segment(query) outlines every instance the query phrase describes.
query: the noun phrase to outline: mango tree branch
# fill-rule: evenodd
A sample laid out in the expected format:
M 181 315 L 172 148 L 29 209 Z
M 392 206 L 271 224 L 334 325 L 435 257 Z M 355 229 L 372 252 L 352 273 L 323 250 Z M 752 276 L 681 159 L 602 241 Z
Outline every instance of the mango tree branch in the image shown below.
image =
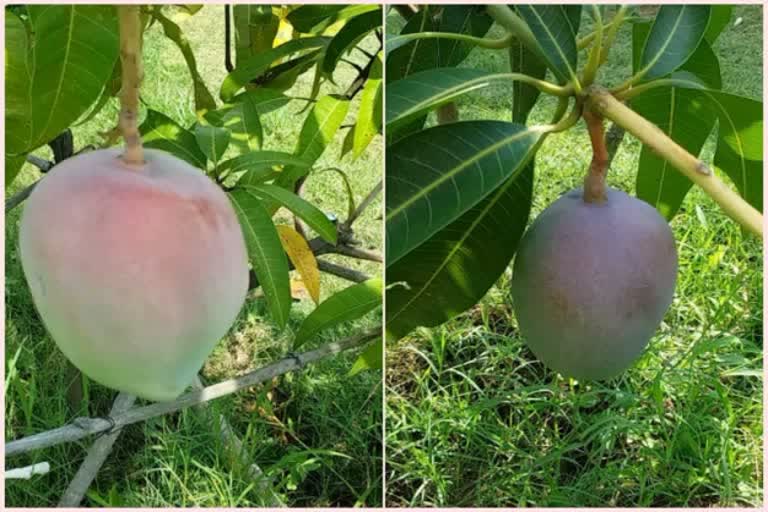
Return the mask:
M 144 163 L 142 143 L 138 128 L 138 116 L 139 90 L 143 75 L 141 56 L 141 40 L 142 32 L 138 5 L 121 5 L 117 7 L 118 11 L 120 32 L 120 54 L 122 70 L 121 107 L 119 124 L 125 143 L 125 151 L 122 159 L 127 163 L 133 165 L 140 165 Z
M 588 203 L 600 203 L 605 201 L 606 197 L 606 189 L 605 182 L 608 164 L 608 154 L 605 141 L 603 123 L 603 118 L 598 114 L 589 110 L 585 110 L 582 115 L 586 123 L 593 151 L 593 155 L 589 171 L 584 181 L 583 194 L 584 201 Z
M 706 163 L 686 151 L 655 125 L 623 104 L 603 88 L 592 86 L 587 97 L 587 107 L 600 114 L 636 137 L 658 155 L 668 161 L 679 171 L 703 189 L 723 210 L 730 217 L 761 238 L 763 221 L 762 215 L 715 175 Z
M 238 377 L 226 380 L 199 390 L 191 391 L 170 402 L 158 402 L 145 406 L 133 408 L 106 418 L 81 417 L 64 426 L 7 443 L 5 447 L 5 458 L 18 454 L 79 440 L 95 434 L 116 430 L 125 426 L 168 414 L 223 397 L 292 371 L 303 368 L 307 364 L 312 363 L 347 350 L 362 346 L 371 341 L 382 336 L 380 326 L 361 334 L 343 339 L 300 354 L 288 356 L 271 364 Z

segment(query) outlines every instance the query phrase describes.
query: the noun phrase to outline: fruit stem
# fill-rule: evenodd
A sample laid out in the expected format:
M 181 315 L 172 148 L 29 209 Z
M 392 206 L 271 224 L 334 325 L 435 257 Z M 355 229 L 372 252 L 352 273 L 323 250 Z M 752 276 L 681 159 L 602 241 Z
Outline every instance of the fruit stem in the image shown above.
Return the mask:
M 723 210 L 726 214 L 759 237 L 763 237 L 762 231 L 763 219 L 761 213 L 754 208 L 716 176 L 707 164 L 689 153 L 655 125 L 629 108 L 618 100 L 608 91 L 602 87 L 592 86 L 587 94 L 587 108 L 596 112 L 620 126 L 637 138 L 650 149 L 703 189 Z
M 605 140 L 603 122 L 603 116 L 588 109 L 585 109 L 582 115 L 586 123 L 593 151 L 593 155 L 588 174 L 585 178 L 583 190 L 583 198 L 586 203 L 603 203 L 606 199 L 606 187 L 605 182 L 609 160 Z
M 134 166 L 143 165 L 144 161 L 141 138 L 138 128 L 138 116 L 139 90 L 143 75 L 143 70 L 141 58 L 141 25 L 138 5 L 121 5 L 117 7 L 118 11 L 120 32 L 120 54 L 122 70 L 121 105 L 119 124 L 125 143 L 125 150 L 123 156 L 124 162 Z

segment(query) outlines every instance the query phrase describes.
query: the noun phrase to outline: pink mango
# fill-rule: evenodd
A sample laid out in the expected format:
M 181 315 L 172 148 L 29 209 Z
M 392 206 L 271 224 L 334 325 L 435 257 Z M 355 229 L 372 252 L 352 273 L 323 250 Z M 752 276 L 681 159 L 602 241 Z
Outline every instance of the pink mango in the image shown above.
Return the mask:
M 243 306 L 248 286 L 247 252 L 241 228 L 227 195 L 200 170 L 167 153 L 146 148 L 143 167 L 125 165 L 117 148 L 81 154 L 56 165 L 31 193 L 22 216 L 19 239 L 21 262 L 36 306 L 55 343 L 77 368 L 98 383 L 147 399 L 162 401 L 174 399 L 189 385 L 220 338 L 225 335 Z

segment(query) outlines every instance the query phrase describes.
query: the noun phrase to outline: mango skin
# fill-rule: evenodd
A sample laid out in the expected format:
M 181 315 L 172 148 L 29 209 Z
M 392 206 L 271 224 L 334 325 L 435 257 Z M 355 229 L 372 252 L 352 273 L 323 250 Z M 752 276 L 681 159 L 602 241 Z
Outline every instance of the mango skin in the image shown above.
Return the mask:
M 601 380 L 616 376 L 629 367 L 641 354 L 662 320 L 673 299 L 678 265 L 674 238 L 666 221 L 652 206 L 619 190 L 608 188 L 606 202 L 598 204 L 583 202 L 581 189 L 572 190 L 554 202 L 540 214 L 521 240 L 514 264 L 511 290 L 520 330 L 533 353 L 550 368 L 565 376 L 583 380 Z
M 174 400 L 189 385 L 220 338 L 224 336 L 242 308 L 248 288 L 247 252 L 240 225 L 226 194 L 199 169 L 169 154 L 145 148 L 145 166 L 128 167 L 120 158 L 121 150 L 109 149 L 81 154 L 56 165 L 31 193 L 22 215 L 19 239 L 21 262 L 35 304 L 50 334 L 67 358 L 86 375 L 103 385 L 150 400 Z

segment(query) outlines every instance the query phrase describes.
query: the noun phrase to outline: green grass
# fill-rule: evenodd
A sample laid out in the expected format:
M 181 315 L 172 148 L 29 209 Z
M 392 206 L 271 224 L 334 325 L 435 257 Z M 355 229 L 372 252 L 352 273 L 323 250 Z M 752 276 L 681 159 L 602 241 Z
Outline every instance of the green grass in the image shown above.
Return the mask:
M 577 383 L 559 377 L 536 360 L 520 337 L 509 294 L 510 268 L 477 306 L 438 328 L 418 330 L 387 350 L 387 410 L 387 503 L 391 506 L 756 506 L 762 503 L 762 310 L 762 242 L 745 234 L 699 189 L 693 189 L 671 225 L 678 245 L 680 268 L 674 302 L 643 357 L 623 375 L 607 382 Z M 760 6 L 735 7 L 732 22 L 742 16 L 743 23 L 726 29 L 714 47 L 720 58 L 725 90 L 760 99 L 762 88 L 762 18 Z M 563 192 L 580 185 L 592 155 L 583 122 L 575 129 L 549 138 L 538 153 L 532 219 Z M 495 87 L 459 100 L 461 119 L 510 119 L 511 87 Z M 626 136 L 609 173 L 608 184 L 633 193 L 639 143 Z M 601 79 L 610 83 L 629 76 L 629 31 L 625 26 Z M 463 66 L 497 71 L 508 69 L 505 51 L 474 50 Z M 549 122 L 555 102 L 546 98 L 533 110 L 532 123 Z M 712 159 L 712 140 L 705 146 L 704 159 Z M 496 26 L 490 36 L 502 35 Z
M 291 506 L 380 505 L 382 498 L 381 460 L 382 372 L 364 372 L 353 377 L 346 376 L 357 353 L 338 356 L 212 403 L 214 410 L 225 415 L 245 444 L 249 458 L 274 478 L 277 493 Z M 217 434 L 192 412 L 188 411 L 127 427 L 91 488 L 86 506 L 259 506 L 264 502 L 251 479 L 230 467 Z M 6 439 L 14 439 L 60 426 L 80 415 L 107 415 L 115 392 L 93 383 L 86 386 L 87 397 L 79 411 L 69 411 L 65 394 L 67 386 L 66 361 L 44 329 L 31 300 L 17 254 L 18 223 L 23 206 L 6 216 Z M 204 366 L 203 376 L 212 383 L 273 362 L 290 350 L 293 332 L 314 306 L 307 299 L 294 304 L 288 329 L 281 333 L 271 325 L 262 297 L 251 296 L 231 332 L 222 340 Z M 186 127 L 194 121 L 191 80 L 179 50 L 154 25 L 145 39 L 145 77 L 141 96 L 147 106 L 165 113 Z M 6 483 L 7 506 L 54 506 L 79 466 L 90 443 L 88 439 L 12 458 L 6 463 L 9 468 L 44 461 L 51 462 L 51 473 L 27 481 L 17 480 Z M 224 67 L 223 6 L 206 6 L 197 15 L 180 22 L 197 56 L 198 67 L 215 97 L 226 71 Z M 380 139 L 376 138 L 363 156 L 354 162 L 349 155 L 338 162 L 344 131 L 340 132 L 319 163 L 319 167 L 334 164 L 348 172 L 358 202 L 381 179 L 382 159 Z M 301 125 L 303 102 L 295 102 L 263 119 L 267 149 L 293 151 Z M 304 194 L 311 202 L 344 220 L 347 199 L 336 176 L 329 172 L 308 179 Z M 73 129 L 76 149 L 101 142 L 98 133 L 116 125 L 118 103 L 114 101 L 92 121 Z M 354 225 L 362 247 L 381 250 L 380 198 Z M 371 316 L 332 330 L 313 342 L 319 344 L 355 334 L 381 321 Z M 376 276 L 381 271 L 378 264 L 335 256 L 327 258 Z M 26 165 L 6 197 L 41 177 L 36 169 Z M 354 69 L 342 64 L 335 77 L 339 86 L 325 85 L 323 92 L 338 91 L 354 78 Z M 323 299 L 350 284 L 325 274 L 321 286 Z M 309 96 L 313 74 L 304 74 L 289 93 L 296 96 Z M 359 94 L 347 122 L 351 122 L 359 104 Z M 34 153 L 51 159 L 46 147 Z M 365 44 L 375 50 L 375 39 Z

